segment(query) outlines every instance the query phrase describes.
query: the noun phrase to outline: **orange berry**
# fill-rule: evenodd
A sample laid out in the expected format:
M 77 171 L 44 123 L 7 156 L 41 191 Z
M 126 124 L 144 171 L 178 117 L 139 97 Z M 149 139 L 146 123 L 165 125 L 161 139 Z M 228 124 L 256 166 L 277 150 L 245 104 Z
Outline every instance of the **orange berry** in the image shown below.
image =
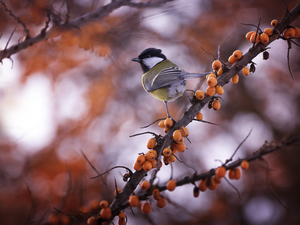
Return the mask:
M 144 163 L 146 159 L 145 156 L 146 155 L 139 155 L 136 160 L 137 163 L 142 164 Z
M 215 190 L 218 186 L 218 185 L 215 181 L 213 177 L 208 178 L 210 179 L 208 183 L 207 181 L 207 185 L 208 189 L 213 190 Z
M 213 96 L 215 94 L 216 90 L 216 88 L 214 87 L 207 87 L 206 92 L 207 95 L 209 96 Z
M 165 148 L 163 151 L 163 155 L 165 156 L 169 156 L 173 153 L 172 152 L 170 148 Z M 180 133 L 180 135 L 181 135 L 181 134 Z
M 218 95 L 222 95 L 224 92 L 223 87 L 219 85 L 217 85 L 216 88 L 216 92 Z
M 241 177 L 241 172 L 239 168 L 235 168 L 235 179 L 239 180 Z
M 145 161 L 142 166 L 143 170 L 147 172 L 151 170 L 152 168 L 152 163 L 149 161 Z
M 146 191 L 150 189 L 151 185 L 149 181 L 145 180 L 141 183 L 141 189 L 144 191 Z
M 152 168 L 156 168 L 157 166 L 157 162 L 158 164 L 157 160 L 153 160 L 152 162 L 151 160 Z
M 218 167 L 215 172 L 215 174 L 216 176 L 221 178 L 224 177 L 225 177 L 226 173 L 226 168 L 222 166 L 223 167 Z
M 118 189 L 114 191 L 114 195 L 117 195 L 117 193 L 121 193 L 122 190 L 120 189 Z
M 99 205 L 100 205 L 101 208 L 107 208 L 108 206 L 108 202 L 106 200 L 102 200 L 104 201 L 101 201 Z
M 259 33 L 254 32 L 251 36 L 250 38 L 250 42 L 252 43 L 256 42 L 254 43 L 258 43 L 260 39 L 260 37 Z
M 118 216 L 119 216 L 120 219 L 125 219 L 126 217 L 125 213 L 124 212 L 120 212 Z
M 173 125 L 173 120 L 171 118 L 167 118 L 164 122 L 165 127 L 167 128 L 171 128 Z
M 296 27 L 294 28 L 295 30 L 295 37 L 298 38 L 300 37 L 300 28 Z
M 169 156 L 169 161 L 172 162 L 176 161 L 176 158 L 174 154 L 173 154 Z
M 251 36 L 254 32 L 255 34 L 255 31 L 251 31 L 246 34 L 246 38 L 249 42 L 251 37 Z
M 271 25 L 274 27 L 276 27 L 278 24 L 278 20 L 274 19 L 271 21 Z
M 155 156 L 152 152 L 148 151 L 145 155 L 147 161 L 153 161 L 155 158 Z
M 219 110 L 221 106 L 220 101 L 218 100 L 214 100 L 212 104 L 212 108 L 215 110 Z
M 118 221 L 118 225 L 126 225 L 126 220 L 121 218 L 119 218 Z
M 231 82 L 235 84 L 237 84 L 239 80 L 239 77 L 237 73 L 236 75 L 231 78 Z
M 248 161 L 244 160 L 241 162 L 241 167 L 243 170 L 247 170 L 249 168 L 249 164 Z
M 233 52 L 233 55 L 238 61 L 241 57 L 242 59 L 242 52 L 239 50 L 237 50 Z
M 211 87 L 215 87 L 217 83 L 217 79 L 213 77 L 210 77 L 207 81 L 207 85 Z
M 199 100 L 200 100 L 204 99 L 204 95 L 205 96 L 203 91 L 201 90 L 197 90 L 195 93 L 195 97 Z
M 210 73 L 207 75 L 206 74 L 206 79 L 209 79 L 211 77 L 216 78 L 216 77 L 215 73 L 212 72 Z
M 160 128 L 165 128 L 164 122 L 166 121 L 163 120 L 161 121 L 160 121 L 158 125 L 159 125 Z
M 203 120 L 203 116 L 201 112 L 198 112 L 196 115 L 196 119 L 199 120 Z
M 224 71 L 223 72 L 223 68 L 220 68 L 217 73 L 217 77 L 218 76 L 222 75 Z
M 130 206 L 133 207 L 137 207 L 139 204 L 139 199 L 136 195 L 132 195 L 130 196 L 128 201 Z
M 287 29 L 283 32 L 283 36 L 288 39 L 291 38 L 293 38 L 295 35 L 295 29 L 293 28 L 289 28 Z
M 249 70 L 248 67 L 244 67 L 242 70 L 242 73 L 246 76 L 250 75 L 249 74 Z
M 164 156 L 163 159 L 163 163 L 164 161 L 165 165 L 167 165 L 171 163 L 169 156 Z
M 173 140 L 177 142 L 178 140 L 179 142 L 182 137 L 180 130 L 175 130 L 173 133 Z
M 260 42 L 264 43 L 262 44 L 267 44 L 269 41 L 269 36 L 267 34 L 263 33 L 260 35 Z
M 106 220 L 109 219 L 110 219 L 111 215 L 111 209 L 108 207 L 106 208 L 101 209 L 100 214 L 101 217 Z
M 153 149 L 154 148 L 156 144 L 156 140 L 154 138 L 150 138 L 147 143 L 147 148 L 149 149 Z
M 189 132 L 187 128 L 182 126 L 179 130 L 180 130 L 182 137 L 187 137 L 189 134 Z
M 155 158 L 157 158 L 157 154 L 156 150 L 149 150 L 148 152 L 153 154 Z
M 178 151 L 179 152 L 184 152 L 186 149 L 186 147 L 184 143 L 180 142 L 178 143 L 173 143 L 173 153 Z
M 87 223 L 89 225 L 97 225 L 97 221 L 96 217 L 92 216 L 93 217 L 88 218 Z M 56 223 L 59 224 L 59 221 Z
M 233 169 L 229 169 L 228 176 L 230 179 L 235 179 L 235 170 Z
M 228 59 L 228 61 L 231 65 L 235 63 L 237 60 L 238 59 L 233 56 L 235 55 L 231 55 Z
M 200 193 L 200 192 L 199 188 L 195 186 L 193 190 L 193 194 L 196 199 L 199 195 Z
M 206 179 L 200 181 L 199 186 L 199 190 L 203 192 L 205 192 L 207 189 L 207 182 L 208 178 L 204 178 Z
M 213 177 L 214 181 L 218 184 L 221 183 L 221 178 L 217 176 L 215 176 Z
M 147 202 L 145 203 L 143 203 L 141 207 L 141 211 L 144 213 L 149 214 L 151 212 L 152 208 L 151 204 Z
M 166 199 L 163 197 L 162 196 L 159 200 L 158 199 L 156 203 L 159 208 L 164 208 L 166 205 Z
M 269 36 L 270 36 L 274 33 L 273 32 L 272 28 L 267 28 L 264 30 L 265 31 L 263 32 Z
M 170 180 L 169 180 L 166 186 L 166 188 L 170 191 L 174 191 L 176 187 L 176 181 L 172 179 Z
M 214 71 L 218 71 L 221 67 L 222 65 L 220 61 L 219 60 L 215 60 L 212 64 L 212 68 Z
M 155 188 L 152 192 L 153 197 L 155 200 L 159 200 L 162 196 L 161 197 L 160 192 L 158 188 Z

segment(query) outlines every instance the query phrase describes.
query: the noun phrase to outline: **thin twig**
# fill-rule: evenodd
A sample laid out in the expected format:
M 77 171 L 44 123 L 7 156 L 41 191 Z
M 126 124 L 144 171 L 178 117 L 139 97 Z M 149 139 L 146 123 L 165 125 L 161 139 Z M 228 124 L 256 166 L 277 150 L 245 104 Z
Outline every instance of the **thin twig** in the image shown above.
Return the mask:
M 155 123 L 162 120 L 165 120 L 167 118 L 161 118 L 159 119 L 158 119 L 148 125 L 141 127 L 141 129 L 147 128 L 154 124 Z
M 225 181 L 233 188 L 235 189 L 237 193 L 240 200 L 242 201 L 242 199 L 239 191 L 229 180 L 225 177 L 224 176 Z

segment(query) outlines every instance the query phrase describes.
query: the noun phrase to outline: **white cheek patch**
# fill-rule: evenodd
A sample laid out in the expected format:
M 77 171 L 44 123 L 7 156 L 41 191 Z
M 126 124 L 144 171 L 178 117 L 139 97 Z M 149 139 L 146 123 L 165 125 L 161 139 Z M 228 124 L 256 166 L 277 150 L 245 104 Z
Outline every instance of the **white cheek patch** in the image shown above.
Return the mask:
M 163 58 L 157 57 L 150 57 L 152 58 L 147 58 L 143 59 L 143 63 L 149 68 L 152 68 L 153 67 L 160 62 L 164 60 Z

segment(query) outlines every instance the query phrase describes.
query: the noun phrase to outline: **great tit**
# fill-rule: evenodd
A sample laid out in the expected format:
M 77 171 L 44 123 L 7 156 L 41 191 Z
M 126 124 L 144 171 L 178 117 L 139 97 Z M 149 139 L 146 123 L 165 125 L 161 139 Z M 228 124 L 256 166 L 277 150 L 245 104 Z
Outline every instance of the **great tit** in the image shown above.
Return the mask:
M 133 58 L 132 61 L 137 62 L 140 64 L 144 74 L 142 76 L 142 84 L 146 92 L 150 93 L 151 95 L 165 103 L 168 118 L 170 118 L 169 110 L 167 105 L 168 101 L 172 101 L 176 99 L 181 96 L 185 93 L 187 81 L 189 79 L 203 77 L 210 73 L 189 73 L 180 68 L 169 60 L 165 56 L 160 49 L 152 48 L 148 48 L 141 52 L 141 53 L 137 58 Z

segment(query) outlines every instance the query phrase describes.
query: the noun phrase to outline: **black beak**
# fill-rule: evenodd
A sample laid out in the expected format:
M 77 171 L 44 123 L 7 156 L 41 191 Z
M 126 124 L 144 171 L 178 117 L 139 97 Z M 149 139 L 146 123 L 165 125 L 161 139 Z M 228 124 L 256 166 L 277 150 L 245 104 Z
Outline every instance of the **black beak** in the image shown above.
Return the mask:
M 132 58 L 131 61 L 138 62 L 139 64 L 140 60 L 139 58 L 138 58 Z

